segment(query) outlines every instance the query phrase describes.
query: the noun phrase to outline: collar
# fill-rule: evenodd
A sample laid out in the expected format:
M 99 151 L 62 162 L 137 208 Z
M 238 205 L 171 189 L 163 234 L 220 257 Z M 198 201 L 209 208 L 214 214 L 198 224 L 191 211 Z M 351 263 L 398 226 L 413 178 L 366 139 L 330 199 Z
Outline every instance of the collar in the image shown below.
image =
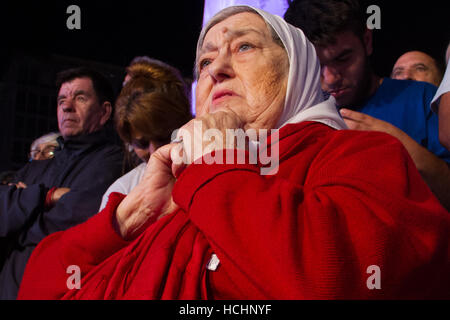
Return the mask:
M 76 149 L 74 150 L 82 149 L 95 145 L 104 144 L 109 142 L 113 142 L 112 137 L 108 128 L 104 127 L 103 128 L 92 133 L 88 134 L 64 138 L 61 136 L 56 139 L 59 145 L 59 150 L 68 149 Z

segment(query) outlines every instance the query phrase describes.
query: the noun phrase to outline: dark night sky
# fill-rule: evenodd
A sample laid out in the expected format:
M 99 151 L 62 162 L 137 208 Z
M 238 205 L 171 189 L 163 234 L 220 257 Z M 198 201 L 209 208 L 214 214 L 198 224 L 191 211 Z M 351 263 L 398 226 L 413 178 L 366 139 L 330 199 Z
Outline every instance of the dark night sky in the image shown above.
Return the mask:
M 2 18 L 1 39 L 6 40 L 8 50 L 17 49 L 34 54 L 54 53 L 91 60 L 124 66 L 136 55 L 146 55 L 163 60 L 180 68 L 185 75 L 190 75 L 193 63 L 196 39 L 200 31 L 203 9 L 202 0 L 184 1 L 161 1 L 156 5 L 154 0 L 142 1 L 133 0 L 121 1 L 68 1 L 64 0 L 56 1 L 15 1 L 7 0 L 2 3 L 0 10 Z M 81 10 L 81 30 L 68 30 L 66 26 L 66 20 L 71 15 L 66 13 L 66 8 L 72 4 L 77 4 Z
M 203 8 L 203 0 L 163 1 L 148 0 L 144 1 L 131 0 L 123 1 L 19 1 L 6 0 L 2 2 L 0 9 L 0 39 L 2 39 L 2 54 L 14 53 L 17 48 L 32 54 L 56 53 L 69 56 L 124 66 L 136 55 L 146 55 L 163 60 L 179 68 L 185 76 L 191 76 L 196 40 L 200 30 Z M 413 49 L 423 50 L 442 59 L 450 37 L 450 28 L 447 9 L 441 1 L 370 1 L 362 0 L 363 5 L 376 4 L 380 6 L 382 18 L 382 29 L 375 32 L 374 38 L 375 44 L 374 62 L 377 73 L 387 75 L 396 59 L 402 52 Z M 66 8 L 72 4 L 80 5 L 82 17 L 82 30 L 67 30 L 66 25 L 67 15 Z
M 55 70 L 44 73 L 42 77 L 24 78 L 23 68 L 19 68 L 10 62 L 19 61 L 21 56 L 32 57 L 29 61 L 38 61 L 44 63 L 42 67 L 47 68 L 46 63 L 52 63 L 49 55 L 59 55 L 124 67 L 137 55 L 146 55 L 164 61 L 180 69 L 185 77 L 191 78 L 197 38 L 200 31 L 203 14 L 203 0 L 158 1 L 154 0 L 99 1 L 73 0 L 37 0 L 33 1 L 11 0 L 3 0 L 0 5 L 0 154 L 8 154 L 4 158 L 2 170 L 11 167 L 11 155 L 18 159 L 25 161 L 29 143 L 35 138 L 50 130 L 39 116 L 48 111 L 49 116 L 53 110 L 53 106 L 47 103 L 47 107 L 43 97 L 37 105 L 36 95 L 32 92 L 26 93 L 2 88 L 3 80 L 10 84 L 20 78 L 24 89 L 27 84 L 39 83 L 44 88 L 52 82 L 49 78 Z M 382 76 L 388 76 L 395 61 L 403 52 L 415 49 L 424 51 L 442 60 L 450 37 L 448 10 L 441 1 L 426 1 L 361 0 L 363 9 L 374 3 L 381 8 L 381 30 L 375 30 L 373 64 L 377 73 Z M 67 7 L 73 4 L 78 5 L 81 9 L 81 30 L 67 30 L 66 21 L 69 16 L 66 12 Z M 12 116 L 15 110 L 28 112 L 25 131 L 25 120 L 20 121 Z M 17 103 L 26 99 L 29 103 L 25 109 Z M 122 79 L 114 79 L 116 86 L 120 87 Z M 15 109 L 11 109 L 11 101 L 16 101 Z M 55 69 L 62 68 L 62 65 L 55 65 Z M 34 112 L 39 105 L 39 113 Z M 12 136 L 17 138 L 13 144 Z

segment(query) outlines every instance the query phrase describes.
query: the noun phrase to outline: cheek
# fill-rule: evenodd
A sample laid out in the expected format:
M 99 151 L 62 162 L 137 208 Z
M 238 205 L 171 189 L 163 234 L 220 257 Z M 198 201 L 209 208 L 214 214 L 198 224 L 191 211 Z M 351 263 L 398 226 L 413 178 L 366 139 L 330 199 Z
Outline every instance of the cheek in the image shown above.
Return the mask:
M 63 113 L 60 107 L 57 107 L 56 112 L 58 120 L 59 121 L 61 121 L 63 117 Z
M 321 72 L 320 78 L 320 82 L 322 90 L 327 91 L 328 88 L 327 87 L 324 81 L 324 78 Z
M 266 72 L 254 74 L 250 81 L 245 82 L 245 86 L 247 90 L 247 100 L 250 106 L 253 110 L 256 113 L 260 112 L 260 106 L 268 105 L 278 99 L 278 97 L 283 96 L 283 88 L 285 88 L 287 83 L 287 77 L 284 72 L 280 72 L 282 68 L 277 69 L 273 66 L 262 69 L 264 70 L 270 70 Z
M 147 161 L 149 157 L 149 151 L 145 149 L 135 148 L 134 147 L 134 151 L 139 158 L 144 161 Z
M 100 121 L 101 115 L 101 111 L 100 111 L 98 106 L 93 104 L 89 105 L 86 105 L 78 109 L 78 113 L 80 121 L 80 123 L 83 123 L 87 125 L 92 125 L 96 124 Z
M 433 75 L 429 72 L 418 72 L 417 75 L 418 73 L 418 78 L 423 79 L 430 81 L 433 80 Z
M 204 79 L 199 79 L 199 80 L 196 87 L 195 100 L 196 116 L 200 116 L 204 114 L 208 113 L 208 103 L 207 103 L 209 95 L 211 91 L 211 87 L 204 83 L 207 81 Z
M 367 75 L 367 61 L 364 55 L 360 55 L 360 58 L 355 60 L 355 64 L 354 62 L 349 69 L 349 73 L 348 77 L 353 79 L 355 81 L 353 82 L 358 82 L 358 83 L 365 79 Z

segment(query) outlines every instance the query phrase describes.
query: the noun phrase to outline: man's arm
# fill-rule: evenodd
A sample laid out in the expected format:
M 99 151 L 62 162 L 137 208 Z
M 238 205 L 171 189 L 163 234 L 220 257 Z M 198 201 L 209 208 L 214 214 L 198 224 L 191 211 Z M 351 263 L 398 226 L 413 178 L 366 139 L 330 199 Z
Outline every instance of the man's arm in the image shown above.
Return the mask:
M 67 285 L 67 281 L 70 276 L 67 272 L 67 268 L 72 265 L 78 266 L 83 276 L 88 273 L 99 264 L 116 252 L 128 244 L 115 231 L 112 223 L 116 208 L 124 196 L 119 194 L 113 193 L 104 211 L 93 217 L 84 223 L 62 232 L 54 233 L 41 241 L 32 254 L 26 268 L 18 295 L 18 299 L 60 299 L 71 290 Z
M 450 193 L 447 191 L 450 190 L 450 169 L 446 162 L 437 157 L 410 137 L 400 129 L 388 123 L 365 114 L 347 109 L 341 109 L 341 114 L 349 129 L 364 131 L 378 131 L 387 133 L 399 139 L 408 152 L 422 177 L 444 207 L 450 211 Z
M 442 145 L 446 147 L 450 151 L 450 91 L 441 96 L 439 104 L 438 119 L 439 117 L 439 139 Z
M 101 161 L 92 161 L 88 166 L 83 168 L 83 174 L 70 183 L 70 191 L 66 193 L 67 189 L 59 188 L 55 190 L 55 197 L 61 196 L 54 205 L 54 206 L 43 212 L 37 217 L 38 221 L 31 226 L 27 232 L 27 236 L 21 239 L 21 245 L 34 245 L 38 243 L 45 237 L 52 233 L 66 229 L 83 222 L 93 215 L 98 212 L 98 208 L 103 194 L 110 184 L 120 175 L 121 169 L 121 154 L 111 155 Z
M 450 64 L 448 64 L 446 70 L 444 77 L 439 87 L 432 100 L 431 104 L 431 108 L 434 112 L 438 113 L 439 123 L 439 139 L 441 144 L 450 150 Z
M 43 184 L 33 183 L 28 185 L 20 180 L 25 180 L 29 171 L 29 164 L 17 172 L 14 179 L 8 186 L 0 185 L 0 237 L 6 237 L 20 230 L 26 225 L 30 225 L 37 216 L 44 211 L 49 209 L 55 205 L 62 196 L 71 189 L 65 188 L 49 188 Z
M 47 188 L 42 185 L 35 184 L 27 186 L 27 188 L 17 188 L 15 185 L 11 186 L 0 186 L 0 237 L 7 237 L 11 234 L 20 230 L 25 225 L 35 218 L 43 209 Z

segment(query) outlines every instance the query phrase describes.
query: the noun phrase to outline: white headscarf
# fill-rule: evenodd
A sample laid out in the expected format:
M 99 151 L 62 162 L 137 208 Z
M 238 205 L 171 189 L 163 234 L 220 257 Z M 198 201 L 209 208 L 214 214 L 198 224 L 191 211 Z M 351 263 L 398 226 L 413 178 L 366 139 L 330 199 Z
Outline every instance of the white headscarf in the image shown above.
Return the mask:
M 269 13 L 260 9 L 252 8 L 273 28 L 280 38 L 286 49 L 290 65 L 285 103 L 283 112 L 276 127 L 280 128 L 289 123 L 296 123 L 306 121 L 315 121 L 320 122 L 336 129 L 347 129 L 346 125 L 336 109 L 334 96 L 325 101 L 320 83 L 320 64 L 314 47 L 301 30 L 287 23 L 280 17 Z
M 337 110 L 335 104 L 335 99 L 332 97 L 325 101 L 320 83 L 320 66 L 316 52 L 313 46 L 301 30 L 287 23 L 280 17 L 269 13 L 263 10 L 248 6 L 262 17 L 275 31 L 281 40 L 287 52 L 290 67 L 284 108 L 276 127 L 280 128 L 289 123 L 297 123 L 305 121 L 317 121 L 336 129 L 346 129 L 347 127 Z

